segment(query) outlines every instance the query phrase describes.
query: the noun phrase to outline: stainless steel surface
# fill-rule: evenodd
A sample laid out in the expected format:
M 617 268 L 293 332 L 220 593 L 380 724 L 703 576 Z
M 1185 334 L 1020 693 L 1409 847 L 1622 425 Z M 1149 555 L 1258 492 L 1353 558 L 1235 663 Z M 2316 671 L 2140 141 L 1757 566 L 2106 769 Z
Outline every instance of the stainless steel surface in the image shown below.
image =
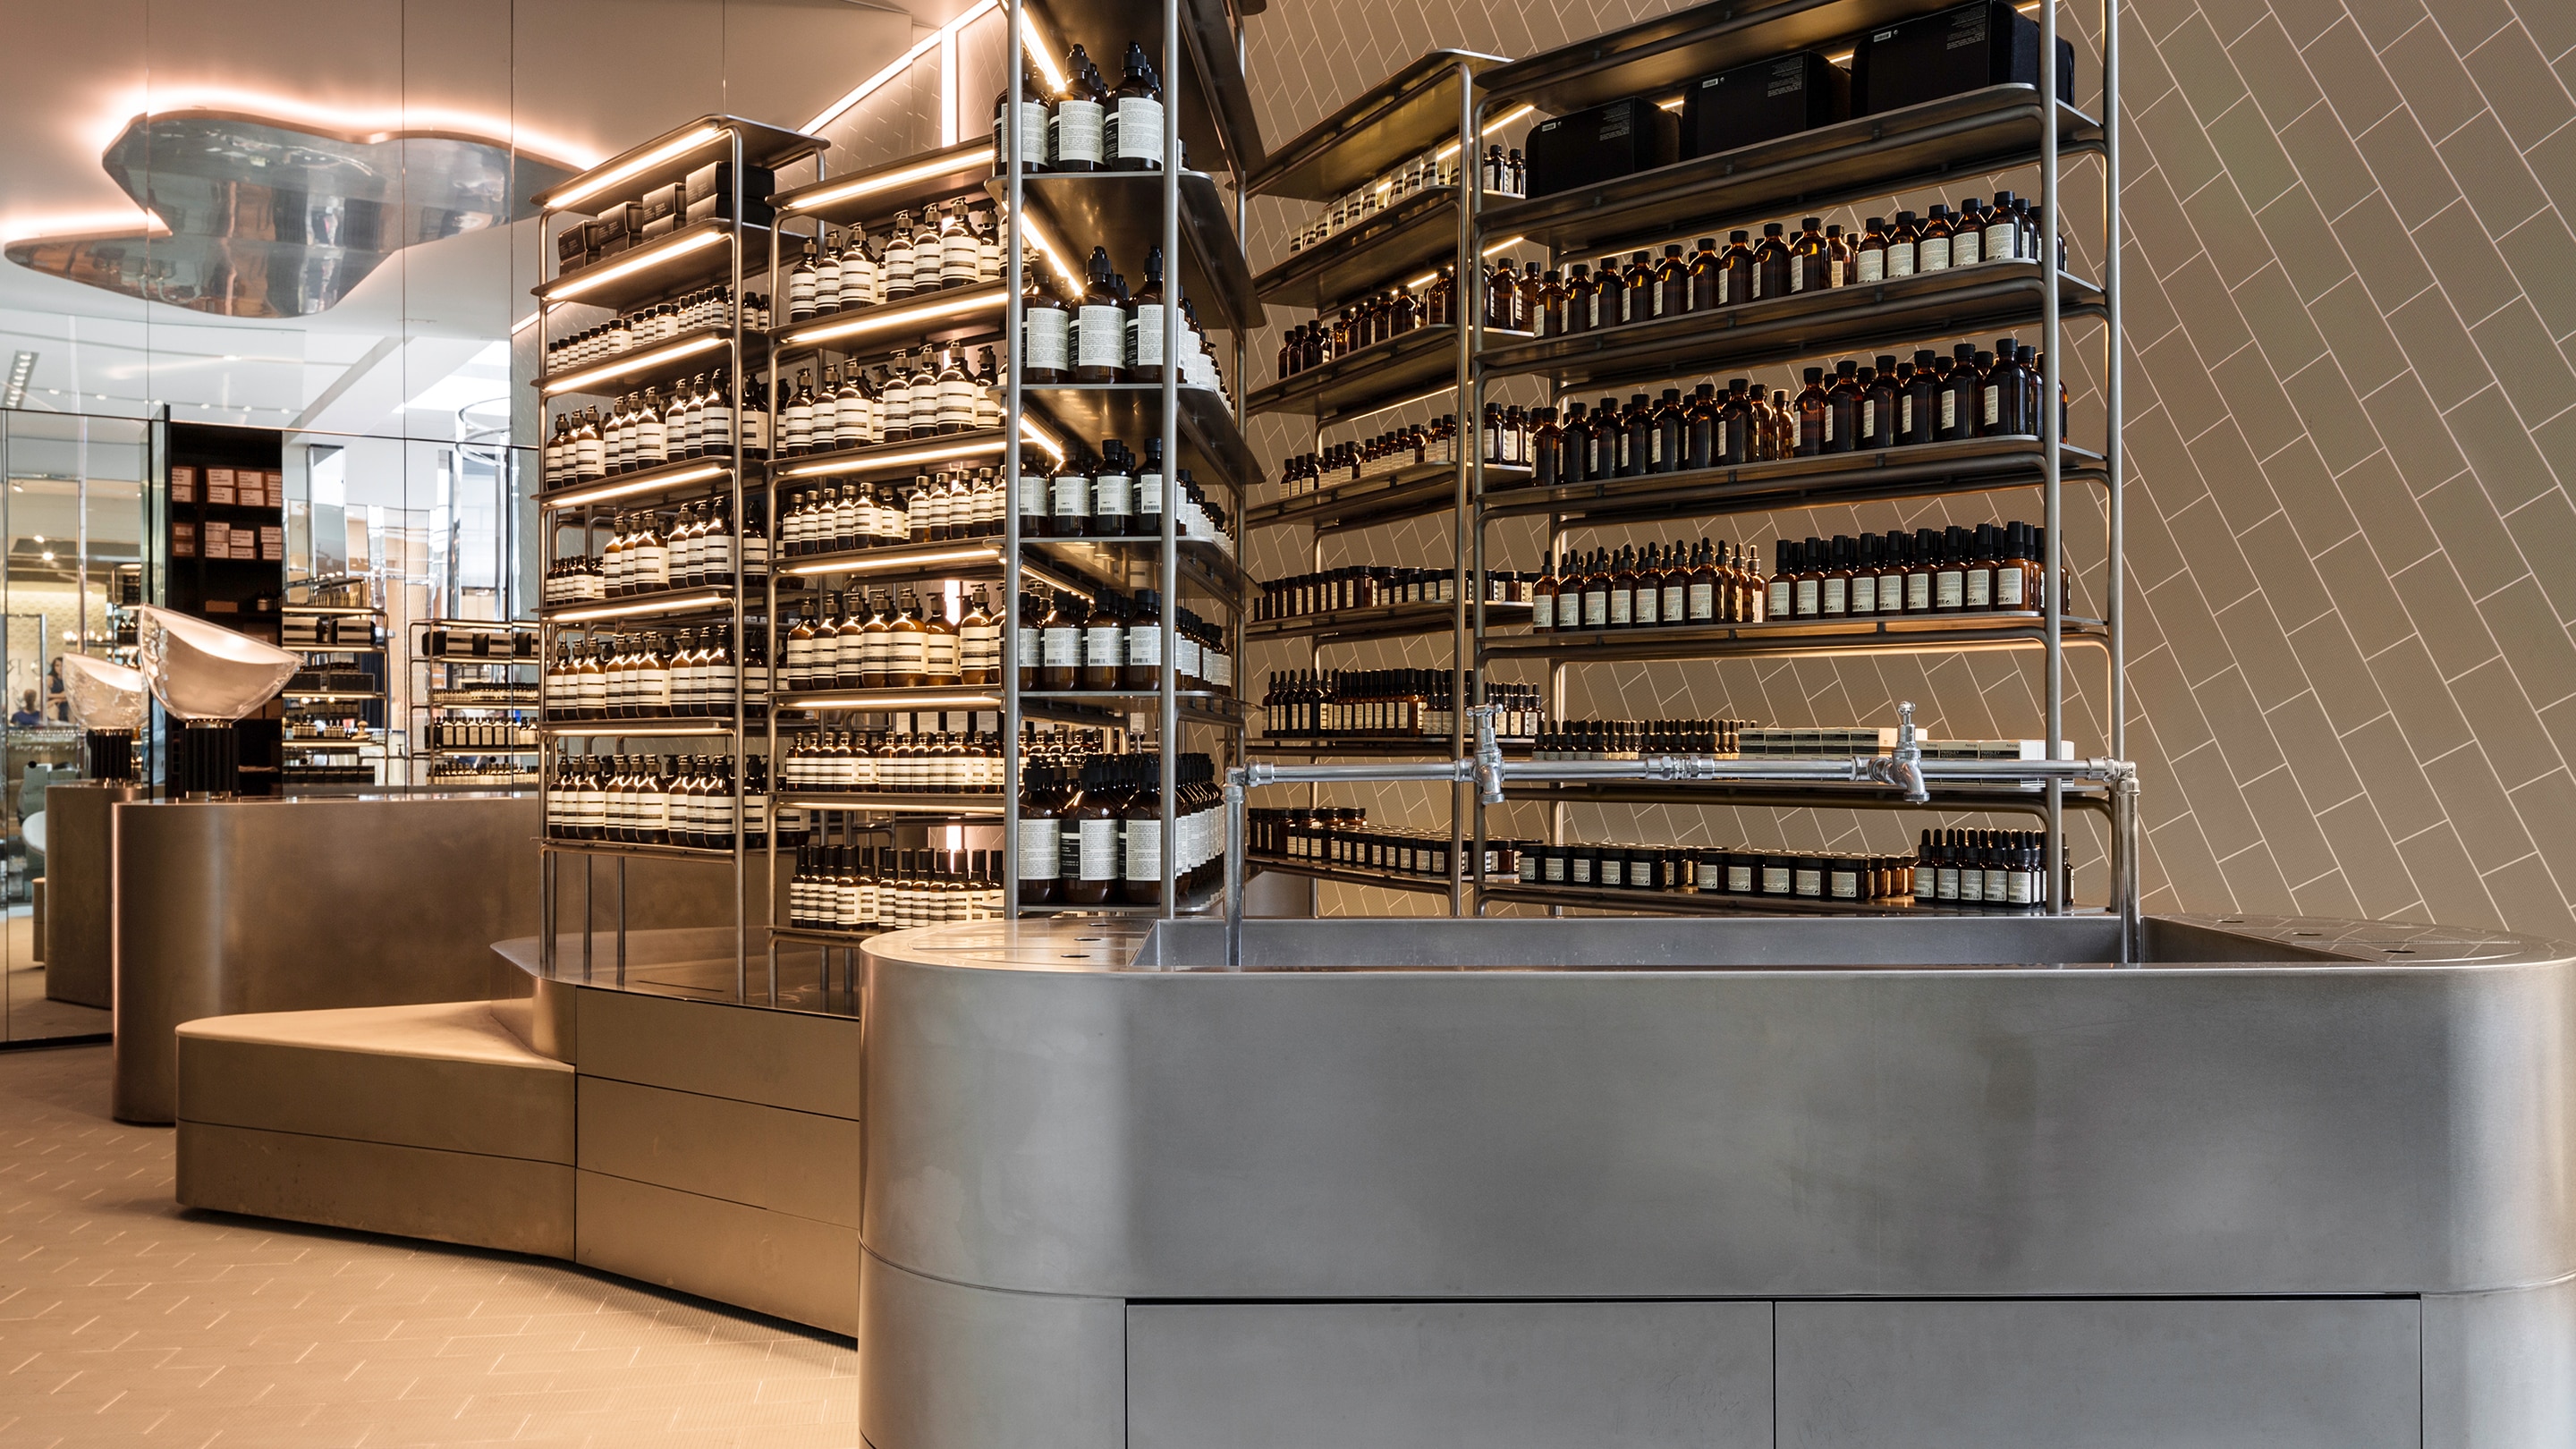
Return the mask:
M 188 1206 L 552 1257 L 570 1257 L 574 1247 L 574 1169 L 568 1164 L 183 1121 L 177 1136 L 177 1201 Z
M 871 1251 L 916 1273 L 1018 1291 L 1121 1297 L 1264 1298 L 2461 1292 L 2546 1284 L 2576 1271 L 2576 1206 L 2552 1186 L 2576 1169 L 2569 949 L 2522 937 L 2339 923 L 2151 920 L 2143 968 L 2111 969 L 2116 921 L 2031 916 L 2016 920 L 1247 922 L 1244 972 L 1112 965 L 1133 948 L 1098 929 L 1032 923 L 895 933 L 868 945 L 866 1230 Z M 1189 960 L 1221 960 L 1221 923 L 1159 927 Z
M 530 933 L 536 924 L 538 802 L 526 798 L 460 797 L 126 804 L 115 807 L 115 1115 L 130 1122 L 172 1121 L 176 1086 L 173 1030 L 187 1020 L 234 1013 L 484 999 L 492 941 Z M 638 924 L 661 925 L 704 919 L 727 895 L 723 869 L 677 862 L 640 863 Z
M 1244 924 L 1246 970 L 1223 972 L 1224 924 L 1000 924 L 893 933 L 868 945 L 861 1398 L 875 1449 L 1145 1441 L 1170 1422 L 1203 1443 L 1264 1444 L 1277 1395 L 1361 1428 L 1294 1442 L 1423 1443 L 1477 1418 L 1423 1334 L 1336 1371 L 1366 1338 L 1295 1327 L 1304 1311 L 1438 1315 L 1474 1302 L 1581 1304 L 1623 1335 L 1688 1299 L 1780 1315 L 1778 1443 L 1846 1446 L 2416 1442 L 2419 1370 L 2425 1444 L 2494 1449 L 2564 1441 L 2576 1371 L 2576 1119 L 2565 1108 L 2576 1087 L 2576 947 L 2489 931 L 2298 919 L 2148 918 L 2128 969 L 2116 918 L 2033 915 L 2010 919 L 1687 921 L 1296 920 Z M 1131 1304 L 1124 1368 L 1103 1365 L 1098 1304 Z M 1576 1386 L 1554 1407 L 1610 1415 L 1654 1395 Z
M 1140 1304 L 1127 1310 L 1129 1449 L 1303 1449 L 1316 1445 L 1401 1446 L 1405 1449 L 1554 1449 L 1597 1442 L 1627 1449 L 1772 1449 L 1773 1306 L 1768 1301 L 1627 1303 Z
M 843 1334 L 855 1330 L 858 1239 L 852 1229 L 587 1170 L 576 1172 L 577 1250 L 569 1256 L 584 1265 Z
M 124 294 L 223 316 L 261 318 L 302 317 L 330 309 L 402 247 L 509 224 L 529 214 L 510 199 L 514 188 L 551 185 L 564 170 L 489 141 L 424 131 L 366 135 L 327 132 L 274 119 L 207 110 L 138 116 L 110 143 L 100 163 L 134 203 L 160 220 L 156 231 L 13 242 L 5 253 L 16 264 Z
M 1319 202 L 1329 201 L 1374 180 L 1401 162 L 1457 138 L 1458 79 L 1503 63 L 1504 57 L 1457 49 L 1432 50 L 1364 92 L 1280 147 L 1248 181 L 1248 193 Z
M 2067 1302 L 1784 1302 L 1777 1307 L 1778 1449 L 2169 1449 L 2182 1445 L 2264 1446 L 2271 1449 L 2414 1449 L 2421 1444 L 2419 1305 L 2407 1299 Z
M 86 782 L 49 786 L 44 794 L 46 899 L 42 926 L 46 997 L 105 1010 L 112 1006 L 112 865 L 111 812 L 116 804 L 138 798 L 141 792 L 134 785 Z
M 1490 73 L 1483 84 L 1501 102 L 1529 102 L 1547 113 L 1561 115 L 1630 95 L 1670 96 L 1689 80 L 1747 62 L 1844 39 L 1861 30 L 1906 17 L 1950 8 L 1950 0 L 1713 0 L 1514 61 Z
M 859 1202 L 859 1123 L 855 1119 L 792 1111 L 756 1103 L 632 1084 L 585 1074 L 579 1088 L 579 1166 L 583 1169 L 856 1230 Z

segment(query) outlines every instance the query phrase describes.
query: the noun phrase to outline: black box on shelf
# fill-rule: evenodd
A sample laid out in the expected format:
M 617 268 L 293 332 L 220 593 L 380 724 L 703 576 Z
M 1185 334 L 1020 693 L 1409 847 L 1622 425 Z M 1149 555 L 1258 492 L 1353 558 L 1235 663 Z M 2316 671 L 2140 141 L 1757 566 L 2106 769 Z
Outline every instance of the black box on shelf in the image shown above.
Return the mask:
M 1955 9 L 1875 28 L 1856 37 L 1851 73 L 1851 115 L 1871 115 L 1993 85 L 2017 82 L 2037 86 L 2040 25 L 2001 0 L 1983 0 Z M 2072 42 L 2060 38 L 2056 60 L 2060 100 L 2072 100 L 2074 67 Z
M 1851 113 L 1851 77 L 1818 52 L 1808 51 L 1756 62 L 1693 81 L 1684 91 L 1680 125 L 1680 158 L 1688 159 L 1767 141 L 1850 118 Z
M 1540 123 L 1525 141 L 1529 195 L 1535 197 L 1670 164 L 1679 158 L 1679 119 L 1644 97 L 1632 97 Z
M 714 217 L 732 219 L 733 163 L 725 160 L 700 167 L 688 174 L 685 185 L 685 222 L 693 223 Z M 768 168 L 745 166 L 742 190 L 745 219 L 756 225 L 769 225 L 773 215 L 767 198 L 777 190 L 774 172 Z

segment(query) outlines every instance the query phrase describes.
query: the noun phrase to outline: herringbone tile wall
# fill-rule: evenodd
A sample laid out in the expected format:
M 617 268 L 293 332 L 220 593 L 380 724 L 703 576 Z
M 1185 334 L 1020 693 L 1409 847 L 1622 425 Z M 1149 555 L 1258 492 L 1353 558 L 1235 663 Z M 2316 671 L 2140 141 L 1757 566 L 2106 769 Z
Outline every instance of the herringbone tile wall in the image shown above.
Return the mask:
M 2576 100 L 2576 7 L 2552 0 L 2279 0 L 2224 5 L 2151 0 L 2124 9 L 2130 750 L 2147 778 L 2149 908 L 2412 917 L 2576 937 L 2576 639 L 2576 365 Z M 2039 678 L 2030 664 L 1984 656 L 1940 660 L 1591 666 L 1575 670 L 1573 714 L 1638 717 L 1731 713 L 1787 724 L 1884 720 L 1907 697 L 1943 736 L 2036 735 Z M 1452 45 L 1518 56 L 1674 6 L 1604 0 L 1543 10 L 1464 0 L 1370 8 L 1278 0 L 1249 26 L 1253 99 L 1275 144 L 1424 50 Z M 1637 810 L 1576 821 L 1599 838 L 1812 843 L 1899 850 L 1924 819 Z M 2036 515 L 2035 493 L 1729 521 L 1728 535 L 1746 539 Z M 1328 542 L 1328 564 L 1445 560 L 1446 520 Z M 2070 489 L 2067 540 L 2079 613 L 2099 604 L 2104 536 L 2097 503 Z M 2068 730 L 2084 752 L 2105 747 L 2108 702 L 2098 661 L 2073 655 Z M 2073 330 L 2066 350 L 2078 442 L 2100 429 L 2100 334 Z M 2065 195 L 2073 266 L 2100 275 L 2099 197 L 2078 172 Z M 1448 665 L 1446 639 L 1338 650 L 1327 666 Z M 1336 797 L 1427 826 L 1446 819 L 1436 796 L 1390 790 Z M 1272 262 L 1298 205 L 1255 203 L 1249 245 L 1256 267 Z M 1257 573 L 1310 567 L 1305 540 L 1275 533 L 1253 541 Z M 1255 448 L 1272 461 L 1309 443 L 1304 426 L 1272 418 L 1256 425 Z M 1335 889 L 1326 910 L 1424 910 L 1424 899 Z M 1537 568 L 1537 535 L 1496 529 L 1492 566 Z M 2100 899 L 2099 841 L 2078 833 L 2079 895 Z M 2098 54 L 2098 10 L 2060 12 L 2081 53 Z M 1257 652 L 1251 673 L 1303 665 L 1303 649 Z M 1991 194 L 1994 177 L 1895 204 Z M 1266 380 L 1275 334 L 1256 340 L 1250 386 Z M 2098 71 L 2085 60 L 2078 86 L 2098 106 Z

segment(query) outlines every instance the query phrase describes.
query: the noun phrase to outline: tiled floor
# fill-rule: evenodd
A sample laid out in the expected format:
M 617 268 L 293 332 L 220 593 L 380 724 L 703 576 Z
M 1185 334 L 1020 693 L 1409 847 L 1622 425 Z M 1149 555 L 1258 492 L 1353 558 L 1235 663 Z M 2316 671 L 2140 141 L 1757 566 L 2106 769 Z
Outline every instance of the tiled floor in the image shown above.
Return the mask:
M 858 1445 L 853 1354 L 846 1341 L 540 1260 L 178 1209 L 173 1201 L 173 1132 L 121 1125 L 107 1117 L 109 1048 L 92 1046 L 0 1052 L 0 1446 L 96 1445 L 281 1446 L 509 1445 L 797 1449 Z

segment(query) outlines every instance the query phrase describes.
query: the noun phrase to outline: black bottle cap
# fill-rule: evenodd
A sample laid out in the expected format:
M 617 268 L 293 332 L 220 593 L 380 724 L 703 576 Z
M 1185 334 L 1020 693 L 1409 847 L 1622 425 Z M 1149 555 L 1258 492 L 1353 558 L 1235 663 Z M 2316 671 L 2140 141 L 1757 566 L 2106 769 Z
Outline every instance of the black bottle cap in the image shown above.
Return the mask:
M 1766 223 L 1763 228 L 1763 233 L 1766 238 L 1778 238 L 1784 235 L 1784 227 L 1782 223 Z
M 1714 250 L 1717 244 L 1716 239 L 1712 237 L 1702 237 L 1697 240 L 1697 250 Z
M 1668 258 L 1677 258 L 1683 255 L 1683 247 L 1677 243 L 1665 244 L 1663 251 L 1664 256 Z
M 1808 367 L 1804 373 L 1805 381 L 1810 384 L 1820 384 L 1824 376 L 1824 370 L 1820 367 Z
M 1748 242 L 1750 238 L 1749 230 L 1737 229 L 1730 232 L 1730 242 L 1739 244 Z
M 1865 231 L 1874 233 L 1883 230 L 1885 223 L 1882 217 L 1869 217 L 1866 222 Z
M 1898 364 L 1898 359 L 1893 355 L 1883 355 L 1876 356 L 1875 363 L 1876 368 L 1882 375 L 1892 372 Z M 1919 358 L 1925 354 L 1918 354 Z
M 1858 366 L 1857 361 L 1850 359 L 1844 359 L 1837 363 L 1835 369 L 1837 377 L 1844 378 L 1854 377 Z

